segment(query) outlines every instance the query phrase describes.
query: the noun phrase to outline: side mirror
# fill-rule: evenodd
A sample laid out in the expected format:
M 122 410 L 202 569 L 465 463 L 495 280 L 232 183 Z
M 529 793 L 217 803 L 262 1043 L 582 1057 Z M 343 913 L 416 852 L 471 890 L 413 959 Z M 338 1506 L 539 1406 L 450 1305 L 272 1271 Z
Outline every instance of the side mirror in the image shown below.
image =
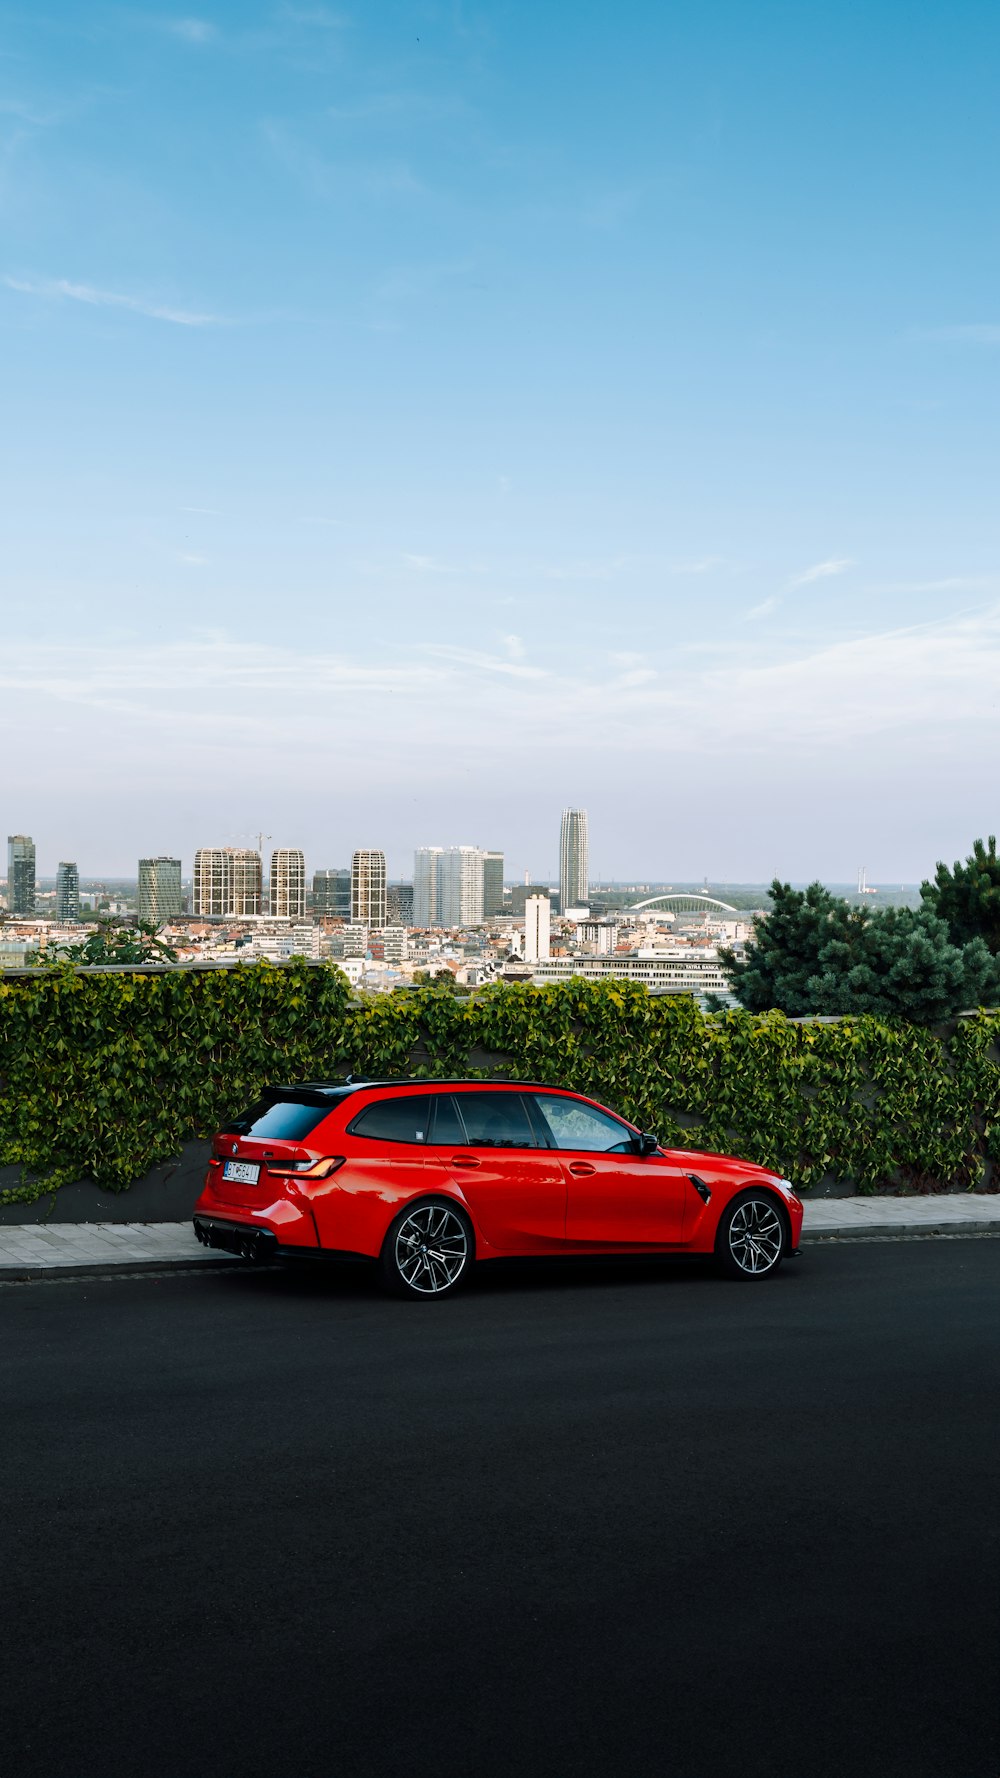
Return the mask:
M 658 1137 L 652 1132 L 641 1132 L 636 1139 L 636 1151 L 641 1158 L 657 1153 L 659 1148 Z

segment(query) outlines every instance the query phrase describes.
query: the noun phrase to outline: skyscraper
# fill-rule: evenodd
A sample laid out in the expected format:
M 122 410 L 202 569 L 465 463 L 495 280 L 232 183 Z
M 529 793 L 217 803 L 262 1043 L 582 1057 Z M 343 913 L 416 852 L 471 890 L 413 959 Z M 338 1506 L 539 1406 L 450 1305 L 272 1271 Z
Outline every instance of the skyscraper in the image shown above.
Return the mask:
M 36 855 L 34 840 L 28 835 L 8 835 L 8 910 L 11 914 L 32 917 L 36 910 Z
M 414 858 L 413 907 L 413 926 L 420 928 L 430 927 L 438 924 L 437 911 L 437 862 L 442 852 L 441 847 L 423 847 L 416 850 Z
M 386 899 L 386 865 L 384 851 L 363 849 L 354 851 L 351 870 L 351 921 L 372 928 L 381 928 L 387 924 Z
M 139 859 L 138 866 L 137 910 L 139 920 L 158 928 L 183 912 L 183 900 L 181 884 L 181 860 L 167 856 Z
M 562 815 L 560 838 L 560 911 L 564 914 L 569 907 L 587 903 L 589 891 L 587 812 L 581 809 L 565 809 Z
M 271 916 L 301 919 L 305 914 L 305 861 L 303 851 L 295 849 L 275 849 L 271 856 L 269 896 L 269 908 Z
M 193 882 L 193 913 L 204 918 L 239 917 L 258 915 L 261 911 L 262 867 L 259 851 L 227 847 L 223 848 L 200 848 L 195 855 Z
M 444 849 L 437 858 L 437 918 L 435 923 L 446 928 L 450 928 L 481 924 L 483 920 L 484 891 L 483 886 L 483 851 L 474 846 L 460 846 Z
M 334 917 L 347 921 L 351 919 L 351 870 L 347 868 L 323 868 L 315 871 L 313 875 L 313 911 L 316 915 Z
M 504 910 L 504 853 L 499 851 L 485 851 L 483 855 L 483 912 L 486 919 L 502 914 Z
M 57 868 L 56 891 L 56 916 L 59 921 L 68 922 L 78 920 L 80 911 L 79 876 L 78 868 L 75 862 L 60 862 Z

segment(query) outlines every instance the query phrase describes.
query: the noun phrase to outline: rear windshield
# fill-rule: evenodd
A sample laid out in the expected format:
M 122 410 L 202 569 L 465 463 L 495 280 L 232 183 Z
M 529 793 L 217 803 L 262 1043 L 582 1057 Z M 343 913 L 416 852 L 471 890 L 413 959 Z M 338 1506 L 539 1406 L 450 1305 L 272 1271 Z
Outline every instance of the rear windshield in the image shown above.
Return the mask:
M 303 1140 L 332 1110 L 332 1103 L 312 1104 L 290 1100 L 264 1099 L 253 1105 L 239 1117 L 226 1126 L 226 1130 L 251 1138 L 266 1138 L 290 1141 Z

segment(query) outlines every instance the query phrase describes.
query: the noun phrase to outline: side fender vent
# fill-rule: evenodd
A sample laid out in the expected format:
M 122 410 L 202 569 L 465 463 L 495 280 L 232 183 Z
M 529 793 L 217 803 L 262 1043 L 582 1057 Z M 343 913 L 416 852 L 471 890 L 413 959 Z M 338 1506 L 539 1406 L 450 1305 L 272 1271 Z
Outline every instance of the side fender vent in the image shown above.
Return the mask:
M 692 1174 L 687 1175 L 695 1189 L 706 1205 L 711 1201 L 711 1190 L 703 1180 Z

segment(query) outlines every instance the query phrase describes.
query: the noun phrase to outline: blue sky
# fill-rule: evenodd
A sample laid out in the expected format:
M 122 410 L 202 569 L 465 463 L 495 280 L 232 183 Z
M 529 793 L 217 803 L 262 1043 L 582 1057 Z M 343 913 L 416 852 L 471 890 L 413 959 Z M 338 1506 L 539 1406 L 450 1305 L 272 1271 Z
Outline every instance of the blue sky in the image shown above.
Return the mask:
M 418 843 L 502 845 L 513 871 L 553 872 L 561 807 L 588 806 L 595 871 L 660 879 L 848 878 L 864 860 L 873 880 L 916 879 L 996 825 L 1000 623 L 997 414 L 1000 325 L 997 231 L 999 13 L 989 5 L 469 4 L 119 6 L 0 5 L 1 734 L 4 831 L 33 832 L 42 869 L 133 870 L 137 855 L 271 835 L 306 848 L 309 867 L 344 863 L 354 845 L 384 845 L 398 874 Z

